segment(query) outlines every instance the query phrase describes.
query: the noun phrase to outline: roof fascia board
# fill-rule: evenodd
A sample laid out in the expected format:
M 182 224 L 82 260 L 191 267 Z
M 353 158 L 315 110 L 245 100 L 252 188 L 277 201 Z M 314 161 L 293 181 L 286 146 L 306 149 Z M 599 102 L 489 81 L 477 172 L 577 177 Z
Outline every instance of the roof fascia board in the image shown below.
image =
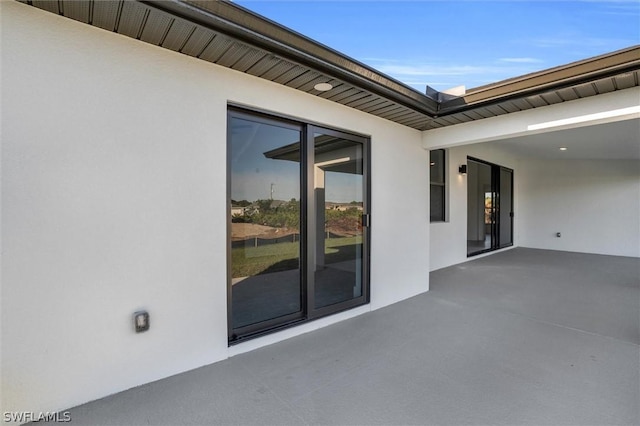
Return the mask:
M 142 0 L 140 3 L 229 36 L 240 41 L 293 61 L 336 78 L 429 116 L 433 116 L 438 108 L 438 102 L 415 90 L 378 72 L 371 68 L 310 39 L 228 1 L 180 0 Z
M 480 107 L 484 107 L 513 99 L 535 95 L 550 91 L 558 90 L 625 73 L 634 71 L 640 68 L 640 44 L 626 49 L 553 68 L 469 90 L 465 96 L 442 102 L 438 116 L 444 116 Z
M 640 106 L 638 102 L 640 95 L 640 86 L 627 89 L 547 106 L 543 108 L 537 108 L 440 128 L 422 131 L 422 147 L 429 150 L 499 140 L 560 130 L 633 119 L 640 119 Z
M 401 116 L 422 115 L 415 120 L 404 121 L 388 117 L 384 118 L 415 128 L 427 128 L 428 123 L 441 118 L 445 126 L 454 125 L 461 120 L 446 120 L 448 116 L 484 108 L 564 89 L 583 85 L 608 78 L 621 77 L 628 73 L 640 71 L 640 45 L 561 66 L 471 89 L 463 96 L 453 97 L 427 87 L 424 94 L 374 69 L 313 40 L 227 0 L 136 0 L 140 4 L 179 20 L 184 20 L 258 49 L 279 59 L 292 62 L 321 74 L 329 80 L 338 80 L 355 89 L 378 96 L 412 112 L 402 113 Z M 29 0 L 17 0 L 48 11 L 42 4 L 35 5 Z M 62 1 L 57 8 L 62 15 Z M 636 77 L 635 86 L 639 85 Z

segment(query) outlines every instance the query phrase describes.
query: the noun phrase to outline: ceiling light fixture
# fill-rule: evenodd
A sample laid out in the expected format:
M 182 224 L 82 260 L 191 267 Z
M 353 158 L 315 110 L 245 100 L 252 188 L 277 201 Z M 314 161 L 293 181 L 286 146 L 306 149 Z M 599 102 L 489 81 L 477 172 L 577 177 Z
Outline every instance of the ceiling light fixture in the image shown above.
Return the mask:
M 560 147 L 559 150 L 562 151 L 567 151 L 568 148 L 566 147 Z
M 331 90 L 333 87 L 330 83 L 326 83 L 326 82 L 324 83 L 319 83 L 314 86 L 314 89 L 318 91 L 324 92 L 325 91 Z

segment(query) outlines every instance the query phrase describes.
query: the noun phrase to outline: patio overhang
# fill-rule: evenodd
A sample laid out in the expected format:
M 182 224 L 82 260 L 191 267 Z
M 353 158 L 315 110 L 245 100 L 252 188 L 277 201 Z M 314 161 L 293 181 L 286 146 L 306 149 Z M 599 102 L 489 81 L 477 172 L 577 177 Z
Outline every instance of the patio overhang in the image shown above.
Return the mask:
M 183 0 L 161 0 L 133 1 L 103 0 L 99 2 L 18 0 L 35 7 L 91 25 L 242 72 L 326 99 L 419 130 L 427 130 L 550 105 L 638 86 L 640 81 L 640 46 L 635 46 L 612 53 L 469 90 L 465 95 L 456 97 L 444 96 L 439 92 L 431 90 L 422 93 L 364 64 L 229 1 Z M 329 83 L 333 89 L 321 92 L 314 87 L 319 83 Z

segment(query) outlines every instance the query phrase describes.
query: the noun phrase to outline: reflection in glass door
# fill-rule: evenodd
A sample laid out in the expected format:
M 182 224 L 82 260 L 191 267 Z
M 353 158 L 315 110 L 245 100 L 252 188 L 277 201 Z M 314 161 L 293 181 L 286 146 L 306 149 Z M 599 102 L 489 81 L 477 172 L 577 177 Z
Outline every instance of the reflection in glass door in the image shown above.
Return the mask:
M 368 138 L 235 109 L 230 109 L 228 122 L 229 200 L 229 277 L 228 308 L 229 342 L 233 343 L 296 323 L 314 319 L 368 302 L 368 196 Z
M 362 297 L 363 263 L 363 228 L 362 224 L 364 211 L 363 144 L 348 140 L 326 131 L 314 133 L 314 159 L 313 174 L 315 213 L 315 240 L 314 255 L 310 257 L 314 286 L 312 307 L 317 310 L 332 305 Z
M 467 255 L 470 256 L 513 245 L 513 171 L 503 167 L 480 160 L 469 158 L 467 164 Z
M 467 163 L 467 204 L 468 208 L 467 217 L 467 255 L 490 250 L 492 245 L 493 234 L 494 192 L 492 186 L 492 169 L 490 165 L 469 159 Z
M 502 167 L 500 168 L 499 189 L 500 200 L 499 207 L 499 226 L 498 230 L 499 236 L 499 248 L 513 245 L 513 170 Z
M 301 227 L 300 148 L 302 132 L 299 126 L 290 126 L 253 117 L 239 115 L 230 117 L 229 154 L 230 159 L 231 239 L 231 251 L 230 268 L 231 282 L 230 321 L 233 330 L 232 337 L 299 319 L 303 314 L 303 291 L 301 277 Z M 295 161 L 283 161 L 264 155 L 285 145 L 291 147 Z

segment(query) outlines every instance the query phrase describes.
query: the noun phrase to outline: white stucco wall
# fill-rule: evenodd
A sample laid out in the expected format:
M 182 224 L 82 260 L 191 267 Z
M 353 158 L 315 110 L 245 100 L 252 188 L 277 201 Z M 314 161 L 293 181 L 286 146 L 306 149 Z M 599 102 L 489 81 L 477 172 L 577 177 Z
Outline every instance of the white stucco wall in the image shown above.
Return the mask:
M 514 209 L 516 213 L 514 219 L 514 229 L 518 227 L 518 206 L 519 194 L 517 184 L 519 178 L 517 168 L 517 160 L 512 156 L 488 144 L 481 143 L 447 148 L 448 186 L 448 221 L 430 223 L 430 270 L 435 270 L 467 261 L 467 176 L 459 174 L 458 167 L 463 164 L 467 164 L 467 157 L 469 156 L 510 168 L 514 170 Z M 518 233 L 514 232 L 514 246 L 518 244 Z
M 568 160 L 530 160 L 520 162 L 518 169 L 520 202 L 519 217 L 519 239 L 521 246 L 537 248 L 625 256 L 640 257 L 640 160 L 600 161 Z M 561 238 L 556 237 L 556 232 L 561 232 Z
M 221 360 L 233 353 L 227 346 L 226 278 L 226 113 L 228 101 L 372 136 L 372 248 L 370 305 L 355 312 L 375 309 L 428 290 L 429 255 L 428 190 L 414 182 L 428 182 L 428 151 L 422 149 L 420 132 L 275 84 L 60 17 L 20 3 L 1 2 L 2 31 L 2 411 L 42 411 L 59 410 L 176 373 Z M 151 313 L 151 330 L 143 335 L 132 332 L 131 314 L 142 307 Z M 295 335 L 295 328 L 279 336 Z
M 467 213 L 467 178 L 457 172 L 459 165 L 466 163 L 467 155 L 514 169 L 514 246 L 623 256 L 640 257 L 640 162 L 636 160 L 549 160 L 517 159 L 486 142 L 448 148 L 449 186 L 449 221 L 430 224 L 430 269 L 435 270 L 466 261 Z M 556 232 L 561 232 L 561 238 L 556 237 Z
M 522 136 L 636 119 L 640 116 L 638 101 L 640 89 L 637 87 L 558 104 L 431 130 L 423 132 L 422 142 L 425 149 L 447 148 L 449 155 L 449 214 L 447 223 L 431 223 L 430 268 L 434 270 L 466 261 L 467 209 L 467 195 L 466 178 L 458 174 L 458 166 L 466 162 L 466 157 L 471 156 L 514 169 L 514 247 L 518 246 L 638 257 L 640 240 L 639 224 L 640 193 L 637 161 L 574 161 L 571 165 L 557 161 L 517 158 L 491 143 L 498 140 L 507 143 L 512 139 Z M 604 222 L 599 218 L 603 209 L 609 211 L 609 217 Z M 556 232 L 562 232 L 562 238 L 555 237 Z

